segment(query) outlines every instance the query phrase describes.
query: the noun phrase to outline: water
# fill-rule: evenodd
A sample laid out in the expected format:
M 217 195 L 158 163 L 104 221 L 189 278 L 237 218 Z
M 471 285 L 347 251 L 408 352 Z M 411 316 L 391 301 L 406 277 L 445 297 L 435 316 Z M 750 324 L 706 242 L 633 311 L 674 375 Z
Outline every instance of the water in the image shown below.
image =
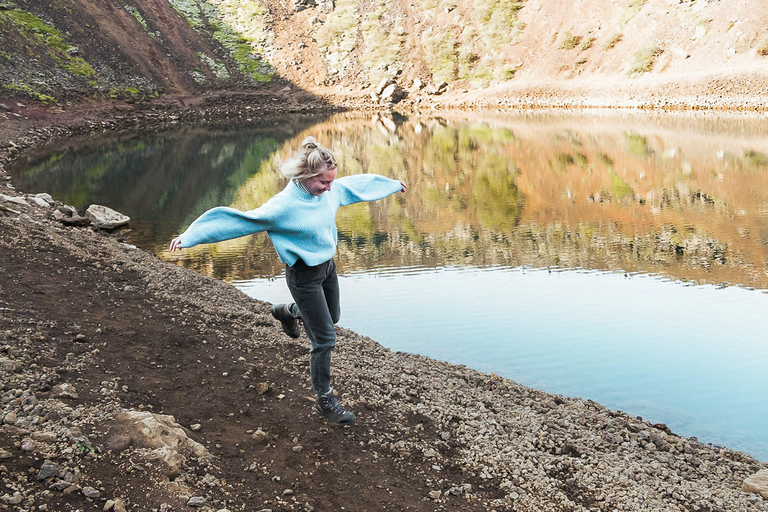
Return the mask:
M 96 147 L 74 148 L 27 162 L 16 171 L 15 184 L 24 191 L 45 191 L 83 210 L 91 201 L 106 204 L 133 217 L 128 239 L 161 257 L 231 282 L 251 296 L 273 302 L 289 300 L 281 265 L 264 235 L 190 249 L 173 255 L 164 250 L 170 238 L 211 205 L 228 204 L 243 209 L 255 208 L 284 186 L 275 168 L 309 134 L 334 148 L 342 174 L 368 170 L 404 180 L 410 191 L 377 202 L 344 208 L 338 216 L 343 326 L 369 336 L 391 349 L 413 352 L 495 373 L 549 392 L 595 400 L 610 408 L 667 424 L 673 431 L 768 459 L 768 405 L 765 398 L 768 312 L 768 121 L 761 117 L 741 116 L 635 115 L 587 112 L 575 114 L 528 113 L 475 117 L 448 114 L 406 118 L 336 116 L 330 119 L 292 118 L 282 125 L 272 121 L 212 132 L 190 128 L 149 138 L 136 136 Z

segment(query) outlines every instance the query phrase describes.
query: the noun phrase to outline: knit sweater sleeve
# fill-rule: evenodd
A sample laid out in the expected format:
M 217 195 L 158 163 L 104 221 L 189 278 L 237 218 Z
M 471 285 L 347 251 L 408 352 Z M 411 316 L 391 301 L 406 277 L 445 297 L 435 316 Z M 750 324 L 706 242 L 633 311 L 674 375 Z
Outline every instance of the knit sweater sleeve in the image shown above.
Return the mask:
M 267 230 L 271 225 L 268 203 L 259 208 L 245 212 L 229 207 L 217 207 L 209 210 L 196 219 L 179 238 L 180 238 L 183 249 L 204 243 L 212 243 L 240 237 Z
M 402 186 L 400 181 L 391 179 L 377 174 L 360 174 L 339 178 L 334 182 L 340 202 L 341 206 L 349 205 L 355 203 L 365 201 L 372 201 L 381 199 L 401 190 Z

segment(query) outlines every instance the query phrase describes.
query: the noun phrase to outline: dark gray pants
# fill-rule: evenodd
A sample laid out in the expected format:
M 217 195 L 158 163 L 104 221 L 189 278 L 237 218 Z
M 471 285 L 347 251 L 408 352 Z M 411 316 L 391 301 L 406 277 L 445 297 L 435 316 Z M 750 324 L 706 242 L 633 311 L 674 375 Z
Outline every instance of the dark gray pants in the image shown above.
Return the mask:
M 310 369 L 312 384 L 316 394 L 325 394 L 330 388 L 330 375 L 331 353 L 335 345 L 336 337 L 334 324 L 338 322 L 340 316 L 339 287 L 335 261 L 333 259 L 316 266 L 308 266 L 301 260 L 292 266 L 286 266 L 286 281 L 295 303 L 287 306 L 294 317 L 302 320 L 305 330 L 311 342 L 310 359 Z

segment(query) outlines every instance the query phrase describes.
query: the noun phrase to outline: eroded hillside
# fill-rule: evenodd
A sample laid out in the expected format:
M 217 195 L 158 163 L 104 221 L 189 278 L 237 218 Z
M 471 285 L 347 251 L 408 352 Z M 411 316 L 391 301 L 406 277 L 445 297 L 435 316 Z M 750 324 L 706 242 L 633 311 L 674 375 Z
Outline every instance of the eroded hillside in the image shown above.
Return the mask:
M 768 3 L 756 0 L 734 3 L 715 0 L 583 0 L 575 2 L 484 0 L 127 0 L 81 1 L 1 0 L 0 5 L 0 95 L 22 97 L 50 104 L 87 97 L 139 100 L 164 94 L 191 95 L 214 89 L 251 89 L 282 77 L 303 88 L 368 96 L 384 78 L 396 82 L 405 94 L 415 95 L 430 85 L 446 83 L 449 90 L 466 92 L 498 87 L 593 81 L 597 88 L 620 82 L 630 95 L 633 81 L 666 83 L 705 79 L 719 83 L 706 94 L 720 96 L 750 89 L 749 76 L 764 77 L 768 72 L 768 35 L 762 22 L 768 17 Z

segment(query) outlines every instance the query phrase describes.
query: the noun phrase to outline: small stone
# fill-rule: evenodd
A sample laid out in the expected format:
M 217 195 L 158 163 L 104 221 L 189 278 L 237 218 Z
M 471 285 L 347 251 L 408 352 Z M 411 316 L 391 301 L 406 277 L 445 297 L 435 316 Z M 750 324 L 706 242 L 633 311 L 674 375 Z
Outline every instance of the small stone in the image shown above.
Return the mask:
M 59 480 L 59 481 L 53 483 L 47 488 L 50 490 L 63 491 L 69 488 L 71 485 L 70 483 L 63 480 Z
M 20 447 L 22 451 L 27 452 L 32 452 L 36 449 L 36 445 L 35 441 L 30 438 L 24 438 L 21 442 Z
M 0 450 L 0 459 L 8 459 L 13 457 L 13 454 L 5 450 L 1 449 Z
M 194 507 L 201 507 L 206 505 L 207 503 L 207 498 L 199 496 L 195 496 L 190 498 L 187 504 L 187 506 Z
M 114 506 L 115 505 L 115 501 L 113 500 L 107 500 L 102 510 L 105 511 L 111 510 Z
M 263 430 L 259 429 L 252 434 L 252 439 L 253 439 L 258 442 L 263 442 L 267 440 L 268 436 Z
M 115 500 L 115 503 L 113 508 L 114 512 L 126 512 L 126 509 L 125 504 L 123 500 L 119 498 Z
M 302 451 L 303 450 L 303 446 L 301 445 L 296 445 L 292 447 L 292 451 L 298 453 Z
M 255 385 L 255 390 L 257 394 L 258 395 L 262 395 L 268 392 L 269 388 L 269 387 L 268 383 L 264 382 L 260 382 Z
M 191 426 L 190 424 L 190 429 L 193 431 L 199 431 L 201 428 L 201 424 L 192 424 Z
M 58 398 L 71 398 L 75 399 L 79 397 L 77 393 L 76 389 L 73 385 L 66 383 L 58 384 L 52 388 L 51 393 L 53 397 Z
M 282 494 L 287 496 L 289 495 L 293 495 L 294 493 L 295 492 L 291 489 L 285 489 Z
M 20 504 L 23 500 L 23 496 L 19 492 L 15 492 L 13 496 L 8 499 L 8 503 L 12 505 L 16 505 Z
M 429 494 L 429 498 L 433 500 L 437 500 L 441 497 L 442 493 L 440 490 L 436 490 L 434 491 L 430 491 Z
M 7 414 L 3 420 L 3 423 L 9 425 L 13 425 L 18 420 L 17 415 L 15 412 L 11 412 Z
M 92 487 L 88 486 L 86 486 L 81 490 L 82 494 L 88 498 L 97 498 L 100 496 L 100 492 L 96 489 Z

